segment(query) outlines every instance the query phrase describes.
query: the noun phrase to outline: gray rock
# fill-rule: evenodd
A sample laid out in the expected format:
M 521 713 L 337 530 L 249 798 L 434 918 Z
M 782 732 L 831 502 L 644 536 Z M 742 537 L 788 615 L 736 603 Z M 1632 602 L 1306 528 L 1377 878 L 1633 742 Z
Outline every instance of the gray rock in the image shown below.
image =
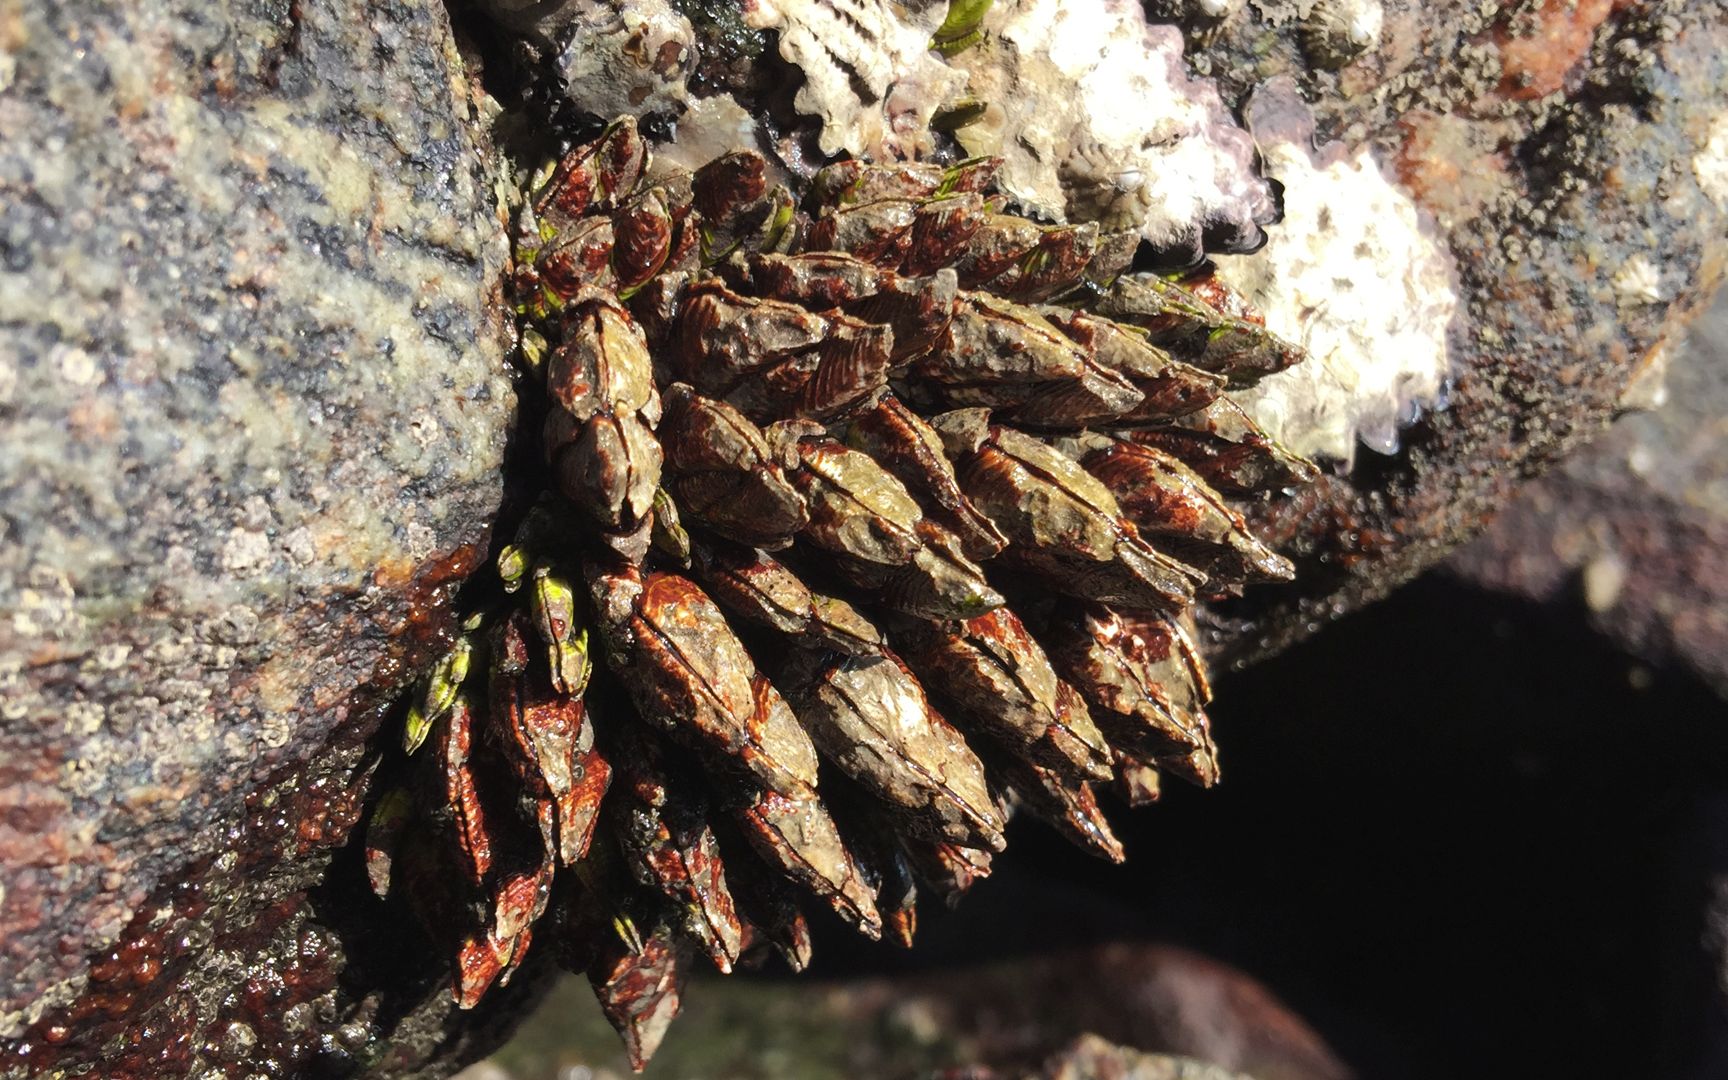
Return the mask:
M 485 153 L 471 124 L 478 106 L 440 5 L 323 0 L 109 4 L 59 0 L 0 7 L 0 827 L 0 1037 L 10 1037 L 88 988 L 90 958 L 150 913 L 151 894 L 240 843 L 243 820 L 268 779 L 314 764 L 339 781 L 359 757 L 327 748 L 336 732 L 352 742 L 372 704 L 398 680 L 415 640 L 435 633 L 435 587 L 477 559 L 500 498 L 500 464 L 513 405 L 496 284 L 505 255 Z M 299 855 L 342 839 L 299 832 Z

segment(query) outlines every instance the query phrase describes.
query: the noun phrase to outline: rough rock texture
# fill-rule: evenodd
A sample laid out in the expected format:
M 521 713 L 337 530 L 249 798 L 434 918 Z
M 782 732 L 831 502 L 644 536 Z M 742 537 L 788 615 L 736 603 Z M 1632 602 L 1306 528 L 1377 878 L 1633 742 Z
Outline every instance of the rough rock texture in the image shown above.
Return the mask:
M 382 701 L 438 641 L 448 586 L 479 557 L 496 511 L 511 402 L 496 305 L 503 236 L 476 119 L 486 120 L 440 6 L 405 0 L 156 0 L 130 5 L 0 1 L 0 776 L 0 1073 L 83 1065 L 104 1076 L 175 1076 L 217 1067 L 242 1075 L 436 1074 L 472 1053 L 534 984 L 528 972 L 480 1018 L 452 1015 L 440 971 L 406 919 L 368 899 L 349 834 L 360 813 Z M 1232 107 L 1267 77 L 1292 73 L 1315 104 L 1318 137 L 1370 152 L 1406 185 L 1457 261 L 1462 305 L 1450 335 L 1451 408 L 1424 416 L 1392 459 L 1359 454 L 1355 469 L 1278 510 L 1270 524 L 1304 556 L 1303 584 L 1220 619 L 1220 644 L 1239 659 L 1275 648 L 1402 581 L 1479 527 L 1522 481 L 1600 425 L 1721 263 L 1728 208 L 1728 15 L 1718 3 L 1389 4 L 1378 44 L 1336 71 L 1319 71 L 1302 29 L 1314 6 L 1264 0 L 1188 29 L 1195 72 L 1214 76 Z
M 1665 398 L 1653 412 L 1626 417 L 1584 451 L 1528 488 L 1485 535 L 1453 557 L 1446 569 L 1478 586 L 1584 610 L 1590 623 L 1647 664 L 1685 669 L 1728 696 L 1728 396 L 1728 291 L 1723 291 L 1709 314 L 1694 326 L 1689 345 L 1675 347 L 1664 376 L 1652 374 L 1652 397 Z
M 513 404 L 493 286 L 505 255 L 486 166 L 469 127 L 476 105 L 441 7 L 416 3 L 262 0 L 109 3 L 0 3 L 0 626 L 0 1072 L 91 1059 L 121 1017 L 132 1051 L 103 1057 L 102 1075 L 178 1075 L 215 1043 L 228 1063 L 314 1052 L 355 1003 L 330 993 L 347 961 L 336 923 L 316 918 L 305 899 L 360 811 L 365 741 L 383 697 L 438 633 L 441 590 L 480 555 L 501 496 L 500 465 Z M 329 1053 L 376 1054 L 381 1021 L 352 1026 Z
M 1256 153 L 1252 138 L 1225 109 L 1210 81 L 1194 79 L 1184 68 L 1181 35 L 1169 26 L 1149 26 L 1139 0 L 1003 0 L 992 5 L 982 25 L 984 40 L 955 56 L 954 64 L 968 73 L 966 92 L 986 106 L 977 121 L 960 128 L 955 135 L 968 154 L 1002 156 L 1001 188 L 1033 210 L 1059 220 L 1096 221 L 1105 228 L 1138 230 L 1149 243 L 1181 260 L 1198 259 L 1205 250 L 1252 250 L 1265 241 L 1262 226 L 1277 217 L 1276 197 L 1253 167 Z
M 1279 647 L 1406 580 L 1482 527 L 1524 481 L 1606 423 L 1638 373 L 1697 308 L 1723 270 L 1728 204 L 1721 180 L 1728 63 L 1728 10 L 1718 4 L 1387 4 L 1381 43 L 1338 71 L 1317 71 L 1302 51 L 1301 6 L 1265 0 L 1228 17 L 1194 57 L 1238 104 L 1268 77 L 1293 72 L 1314 104 L 1318 139 L 1366 148 L 1409 189 L 1457 262 L 1460 305 L 1448 341 L 1455 376 L 1448 409 L 1426 412 L 1407 430 L 1395 456 L 1357 454 L 1355 467 L 1276 509 L 1271 527 L 1302 553 L 1299 584 L 1222 620 L 1225 654 L 1240 662 Z

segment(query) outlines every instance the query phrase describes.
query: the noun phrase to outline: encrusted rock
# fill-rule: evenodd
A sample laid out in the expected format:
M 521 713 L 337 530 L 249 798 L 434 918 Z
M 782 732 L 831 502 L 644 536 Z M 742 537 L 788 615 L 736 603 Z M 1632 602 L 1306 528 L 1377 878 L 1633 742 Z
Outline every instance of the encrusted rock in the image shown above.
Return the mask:
M 1235 122 L 1212 84 L 1191 77 L 1184 68 L 1182 35 L 1172 27 L 1148 25 L 1139 3 L 1122 0 L 1001 0 L 985 16 L 983 41 L 953 58 L 968 74 L 967 94 L 987 106 L 981 119 L 958 130 L 957 137 L 969 154 L 1003 154 L 1002 187 L 1018 199 L 1061 220 L 1094 221 L 1109 229 L 1136 229 L 1155 246 L 1197 259 L 1203 249 L 1252 250 L 1264 240 L 1261 228 L 1276 218 L 1275 196 L 1256 171 L 1254 143 Z
M 1279 78 L 1256 91 L 1248 106 L 1248 120 L 1269 172 L 1282 183 L 1284 213 L 1265 250 L 1252 257 L 1220 257 L 1220 272 L 1264 314 L 1270 329 L 1308 348 L 1312 361 L 1270 377 L 1237 398 L 1271 434 L 1296 452 L 1352 462 L 1358 441 L 1386 455 L 1399 449 L 1399 427 L 1440 402 L 1451 371 L 1447 336 L 1459 305 L 1453 260 L 1434 221 L 1377 162 L 1369 146 L 1350 152 L 1338 143 L 1313 151 L 1313 120 L 1291 79 Z
M 95 1060 L 100 1026 L 170 992 L 188 948 L 205 985 L 236 986 L 270 966 L 277 927 L 249 925 L 273 902 L 304 920 L 297 898 L 345 836 L 363 784 L 358 751 L 377 702 L 437 627 L 426 604 L 479 556 L 500 497 L 499 467 L 513 404 L 494 289 L 505 254 L 488 173 L 467 123 L 477 107 L 441 8 L 335 2 L 296 6 L 161 1 L 120 7 L 75 1 L 0 9 L 0 570 L 0 1062 L 0 1071 L 52 1061 L 64 1039 L 66 1061 Z M 194 933 L 191 909 L 222 912 L 238 966 L 209 962 L 210 923 Z M 334 984 L 341 948 L 307 949 L 308 1000 Z M 167 1053 L 184 1025 L 222 1019 L 195 1012 L 159 1022 L 139 1054 Z M 83 1023 L 23 1033 L 83 994 Z M 265 1038 L 250 1061 L 290 1060 Z M 236 1036 L 218 1038 L 223 1053 L 251 1053 Z M 288 868 L 267 885 L 264 869 L 285 858 Z M 111 1058 L 103 1074 L 127 1075 L 125 1059 Z M 175 1075 L 173 1055 L 150 1067 Z

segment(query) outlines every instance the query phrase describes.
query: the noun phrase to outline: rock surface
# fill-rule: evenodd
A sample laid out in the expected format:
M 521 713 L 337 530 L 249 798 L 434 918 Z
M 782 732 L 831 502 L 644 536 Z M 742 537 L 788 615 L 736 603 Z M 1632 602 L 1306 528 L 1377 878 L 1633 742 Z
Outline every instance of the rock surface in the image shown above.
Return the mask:
M 1000 943 L 999 954 L 1033 950 L 1032 954 L 972 963 L 954 960 L 936 970 L 836 977 L 732 979 L 724 983 L 704 972 L 692 983 L 686 1010 L 645 1074 L 649 1079 L 715 1075 L 741 1080 L 846 1080 L 858 1077 L 1102 1077 L 1224 1080 L 1243 1075 L 1269 1080 L 1349 1080 L 1351 1072 L 1306 1021 L 1264 984 L 1228 963 L 1169 945 L 1122 942 L 1047 951 L 1021 938 Z M 458 1080 L 554 1080 L 586 1067 L 600 1080 L 628 1075 L 628 1062 L 580 976 L 564 979 L 506 1046 Z M 1086 907 L 1085 897 L 1070 895 L 1070 913 Z M 1050 902 L 1046 917 L 1059 917 L 1060 904 Z M 1133 1068 L 1190 1070 L 1133 1072 Z
M 255 0 L 219 5 L 164 0 L 135 6 L 63 2 L 0 5 L 0 635 L 0 1073 L 96 1058 L 104 1019 L 125 1018 L 134 1057 L 108 1057 L 103 1075 L 172 1075 L 217 1043 L 231 1062 L 293 1057 L 258 1025 L 282 1023 L 315 1046 L 310 1001 L 332 988 L 344 962 L 334 931 L 307 918 L 305 896 L 352 825 L 364 787 L 364 740 L 384 695 L 436 635 L 439 593 L 480 555 L 501 497 L 500 467 L 513 402 L 494 287 L 505 255 L 488 170 L 470 125 L 477 107 L 440 6 Z M 212 1002 L 274 978 L 278 994 Z
M 1526 489 L 1485 535 L 1450 559 L 1446 570 L 1480 587 L 1580 610 L 1592 625 L 1650 666 L 1687 670 L 1728 697 L 1728 420 L 1728 291 L 1724 291 L 1684 344 L 1677 343 L 1649 386 L 1655 410 L 1625 418 L 1581 453 Z
M 1338 71 L 1318 70 L 1304 57 L 1302 27 L 1318 5 L 1267 1 L 1230 16 L 1196 56 L 1238 102 L 1268 78 L 1293 72 L 1314 104 L 1319 139 L 1368 148 L 1429 216 L 1457 266 L 1459 305 L 1449 336 L 1450 407 L 1421 414 L 1392 456 L 1357 453 L 1354 467 L 1278 510 L 1274 527 L 1304 552 L 1298 585 L 1227 624 L 1225 653 L 1240 662 L 1286 644 L 1409 578 L 1481 528 L 1525 480 L 1602 427 L 1642 371 L 1698 306 L 1722 271 L 1728 212 L 1722 177 L 1724 86 L 1728 86 L 1728 12 L 1716 4 L 1387 5 L 1381 43 Z
M 532 971 L 475 1017 L 453 1015 L 438 959 L 418 953 L 412 927 L 366 894 L 350 835 L 370 780 L 376 730 L 388 695 L 439 642 L 449 589 L 481 556 L 500 503 L 512 399 L 497 286 L 505 250 L 485 132 L 494 108 L 456 47 L 444 7 L 400 0 L 240 0 L 220 6 L 169 0 L 122 6 L 57 0 L 0 8 L 0 772 L 0 1075 L 94 1064 L 104 1076 L 173 1076 L 213 1067 L 294 1075 L 436 1075 L 473 1054 L 533 989 Z M 1191 62 L 1238 109 L 1265 79 L 1290 74 L 1313 104 L 1318 137 L 1370 155 L 1408 190 L 1457 264 L 1460 307 L 1448 337 L 1451 403 L 1408 428 L 1396 456 L 1367 455 L 1268 521 L 1304 560 L 1302 584 L 1219 617 L 1217 647 L 1244 662 L 1399 584 L 1481 526 L 1520 483 L 1605 421 L 1722 264 L 1728 212 L 1728 14 L 1717 4 L 1394 5 L 1354 59 L 1310 32 L 1318 5 L 1264 0 L 1188 30 Z

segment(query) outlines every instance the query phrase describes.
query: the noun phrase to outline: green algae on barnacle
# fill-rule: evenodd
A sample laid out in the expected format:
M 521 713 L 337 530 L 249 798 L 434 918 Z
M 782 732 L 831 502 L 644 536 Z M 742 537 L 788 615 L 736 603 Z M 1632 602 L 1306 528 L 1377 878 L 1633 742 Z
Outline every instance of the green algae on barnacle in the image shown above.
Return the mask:
M 801 968 L 810 953 L 799 900 L 823 903 L 864 934 L 911 944 L 919 888 L 950 903 L 990 869 L 1012 813 L 1036 817 L 1105 859 L 1123 858 L 1094 788 L 1114 780 L 1131 805 L 1155 797 L 1160 773 L 1210 787 L 1219 771 L 1204 708 L 1211 695 L 1188 616 L 1195 601 L 1292 574 L 1232 505 L 1311 478 L 1312 468 L 1264 436 L 1228 395 L 1302 358 L 1210 276 L 1169 279 L 1129 272 L 1140 230 L 1038 223 L 1014 214 L 998 186 L 1000 158 L 933 164 L 836 161 L 793 194 L 757 152 L 735 149 L 690 171 L 660 168 L 628 115 L 535 176 L 520 213 L 513 284 L 530 380 L 548 485 L 478 587 L 461 638 L 410 697 L 405 782 L 370 835 L 368 866 L 379 892 L 405 891 L 429 934 L 452 956 L 454 998 L 469 1008 L 517 971 L 537 935 L 589 979 L 639 1067 L 663 1035 L 694 957 L 728 971 L 775 953 Z

